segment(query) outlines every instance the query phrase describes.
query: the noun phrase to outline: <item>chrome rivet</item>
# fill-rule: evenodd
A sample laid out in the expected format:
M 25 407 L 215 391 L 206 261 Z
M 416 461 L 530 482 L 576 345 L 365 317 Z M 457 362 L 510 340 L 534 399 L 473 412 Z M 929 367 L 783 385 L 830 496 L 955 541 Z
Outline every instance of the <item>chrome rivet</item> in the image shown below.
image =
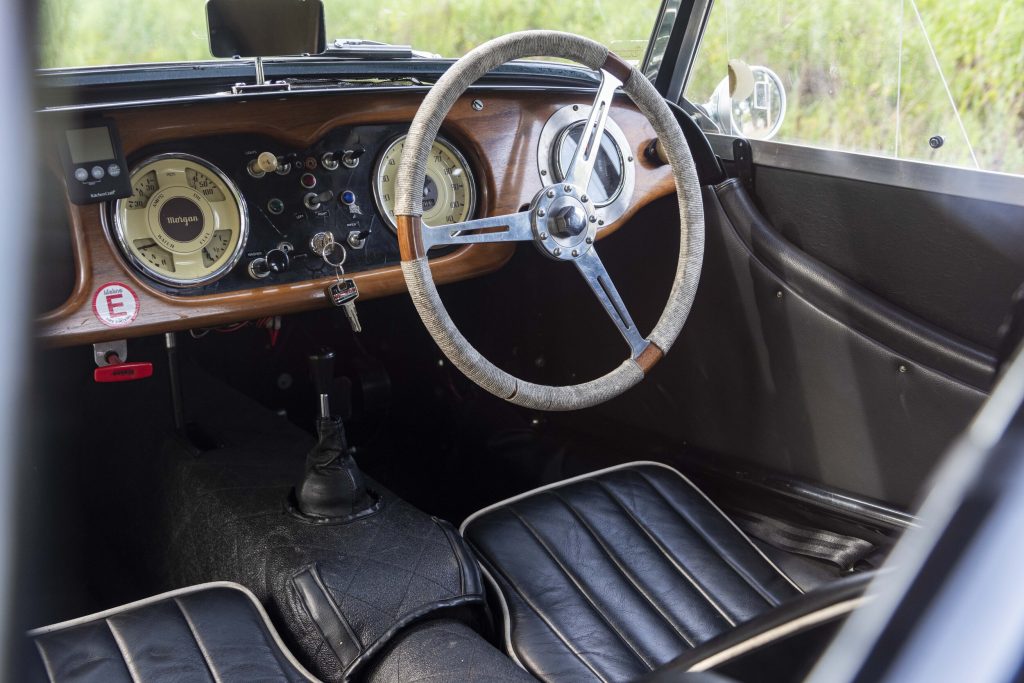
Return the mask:
M 561 249 L 556 247 L 553 251 L 554 256 L 556 256 L 556 257 L 561 255 Z
M 476 111 L 481 111 L 484 107 L 482 100 L 478 99 L 474 99 L 471 104 L 472 108 Z
M 778 299 L 782 299 L 783 297 L 783 292 L 780 290 L 776 292 L 776 298 Z
M 573 249 L 571 253 L 572 256 L 574 257 L 578 257 L 579 255 L 579 253 L 577 249 Z
M 548 190 L 547 194 L 546 192 L 548 198 L 552 198 L 556 195 L 555 194 L 554 190 Z
M 628 162 L 632 162 L 634 161 L 634 157 L 632 156 L 628 156 Z
M 597 217 L 594 215 L 590 215 L 589 217 L 589 221 L 592 223 L 596 222 L 597 221 Z
M 581 201 L 585 203 L 589 201 L 589 197 L 585 194 L 583 195 L 581 195 Z
M 545 232 L 541 232 L 539 236 L 542 241 L 548 239 L 548 234 Z
M 542 208 L 541 208 L 537 210 L 537 216 L 542 217 L 546 215 L 546 211 Z
M 574 105 L 573 106 L 573 111 L 579 111 L 579 107 L 580 108 L 578 104 Z
M 898 367 L 899 372 L 903 374 L 907 373 L 908 371 L 908 367 L 904 364 L 900 364 Z
M 543 169 L 542 169 L 540 173 L 542 177 L 547 175 L 547 170 Z
M 592 244 L 593 242 L 593 238 L 588 236 L 587 238 L 586 236 L 585 242 L 588 244 Z
M 573 193 L 573 189 L 571 185 L 567 184 L 566 183 L 563 188 L 565 192 L 569 193 Z
M 605 223 L 605 221 L 603 220 L 599 220 L 598 223 L 599 226 L 603 226 Z

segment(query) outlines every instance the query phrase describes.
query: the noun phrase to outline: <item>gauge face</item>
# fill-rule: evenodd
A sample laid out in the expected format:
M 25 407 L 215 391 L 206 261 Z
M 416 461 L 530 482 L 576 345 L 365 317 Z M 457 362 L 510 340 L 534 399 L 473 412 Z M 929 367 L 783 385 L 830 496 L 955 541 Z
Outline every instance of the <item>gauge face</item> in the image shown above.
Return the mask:
M 615 140 L 609 132 L 605 129 L 600 148 L 594 166 L 594 170 L 588 190 L 597 207 L 606 206 L 615 200 L 624 185 L 624 165 L 621 152 Z M 558 183 L 563 180 L 577 150 L 586 122 L 580 121 L 567 127 L 559 134 L 552 152 L 552 164 Z
M 151 158 L 135 168 L 131 174 L 132 196 L 118 201 L 114 210 L 114 226 L 117 239 L 133 264 L 155 280 L 177 287 L 195 286 L 213 281 L 228 271 L 237 261 L 243 250 L 248 229 L 247 215 L 244 203 L 236 188 L 222 172 L 207 162 L 189 155 L 166 154 Z
M 472 218 L 475 210 L 476 196 L 475 180 L 465 159 L 457 149 L 445 140 L 438 138 L 433 144 L 427 161 L 423 193 L 423 223 L 428 226 L 439 226 L 463 222 Z M 377 161 L 373 189 L 378 208 L 392 230 L 397 230 L 394 212 L 396 180 L 406 136 L 402 136 L 391 143 Z

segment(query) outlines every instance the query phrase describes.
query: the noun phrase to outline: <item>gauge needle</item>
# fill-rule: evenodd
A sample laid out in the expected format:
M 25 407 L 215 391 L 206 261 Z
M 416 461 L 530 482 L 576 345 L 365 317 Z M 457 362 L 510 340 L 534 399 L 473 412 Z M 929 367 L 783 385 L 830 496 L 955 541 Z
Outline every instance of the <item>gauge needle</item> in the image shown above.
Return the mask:
M 284 237 L 285 233 L 281 232 L 274 223 L 265 212 L 260 208 L 256 208 L 259 213 L 267 222 L 280 236 Z

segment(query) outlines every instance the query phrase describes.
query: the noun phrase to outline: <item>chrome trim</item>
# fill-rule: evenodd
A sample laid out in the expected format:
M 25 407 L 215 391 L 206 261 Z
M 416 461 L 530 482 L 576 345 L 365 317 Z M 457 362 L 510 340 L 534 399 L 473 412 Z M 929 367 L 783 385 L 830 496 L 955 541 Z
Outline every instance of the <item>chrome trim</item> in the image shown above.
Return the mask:
M 48 107 L 35 110 L 38 114 L 86 111 L 103 111 L 111 109 L 141 108 L 152 106 L 240 101 L 253 101 L 261 99 L 277 99 L 283 96 L 291 97 L 308 95 L 313 96 L 329 94 L 423 94 L 429 92 L 431 86 L 402 85 L 386 86 L 360 86 L 352 87 L 348 82 L 340 85 L 311 88 L 293 89 L 287 93 L 275 92 L 250 92 L 239 96 L 228 91 L 182 96 L 69 105 Z M 598 84 L 595 80 L 593 87 L 568 86 L 477 85 L 468 87 L 466 92 L 513 92 L 576 95 L 588 95 L 595 92 Z
M 763 166 L 869 182 L 922 191 L 995 202 L 1024 207 L 1024 176 L 941 165 L 927 162 L 909 160 L 771 141 L 750 140 L 754 164 Z M 732 160 L 734 135 L 707 134 L 714 152 L 723 160 Z
M 673 68 L 672 77 L 667 90 L 666 97 L 669 101 L 678 103 L 682 99 L 700 44 L 710 13 L 714 0 L 693 0 L 692 8 L 688 18 L 685 33 Z
M 891 528 L 905 529 L 919 526 L 917 519 L 912 515 L 878 502 L 862 498 L 846 492 L 825 488 L 796 480 L 788 480 L 781 478 L 774 478 L 763 483 L 764 487 L 789 498 L 821 508 L 830 509 L 842 515 Z
M 199 157 L 189 154 L 172 152 L 151 156 L 137 163 L 129 172 L 130 181 L 138 170 L 151 163 L 167 159 L 177 159 L 189 161 L 207 169 L 217 176 L 227 187 L 235 201 L 239 212 L 239 237 L 235 248 L 228 260 L 205 276 L 199 278 L 185 279 L 169 277 L 152 268 L 149 264 L 136 256 L 128 245 L 124 227 L 121 223 L 119 207 L 128 197 L 117 200 L 112 206 L 106 202 L 101 213 L 101 220 L 105 230 L 111 233 L 107 218 L 108 210 L 112 215 L 114 229 L 112 233 L 126 258 L 133 267 L 147 277 L 162 284 L 179 289 L 184 289 L 214 282 L 230 272 L 241 260 L 249 234 L 249 219 L 247 205 L 243 196 L 235 184 L 226 174 L 213 164 Z
M 397 233 L 397 226 L 385 210 L 380 196 L 379 183 L 379 173 L 381 164 L 386 155 L 397 144 L 406 139 L 407 134 L 401 134 L 394 138 L 384 146 L 383 150 L 378 156 L 374 164 L 372 180 L 372 192 L 375 204 L 383 220 L 393 233 Z M 455 145 L 439 134 L 434 141 L 449 149 L 466 171 L 469 188 L 469 206 L 468 217 L 473 220 L 476 212 L 477 192 L 476 179 L 471 166 L 465 157 Z M 436 227 L 429 226 L 424 223 L 424 227 Z
M 659 16 L 655 24 L 644 58 L 641 63 L 640 71 L 653 82 L 657 79 L 674 26 L 678 17 L 678 13 L 682 0 L 664 0 L 660 9 Z
M 568 105 L 556 111 L 545 123 L 538 141 L 537 160 L 541 182 L 544 186 L 565 180 L 556 173 L 554 161 L 563 136 L 570 128 L 579 123 L 586 123 L 593 105 L 579 105 Z M 607 116 L 605 130 L 612 138 L 621 159 L 622 181 L 617 191 L 603 204 L 594 204 L 596 216 L 607 225 L 615 222 L 625 213 L 633 196 L 636 176 L 635 161 L 629 161 L 626 155 L 631 148 L 629 141 L 611 116 Z

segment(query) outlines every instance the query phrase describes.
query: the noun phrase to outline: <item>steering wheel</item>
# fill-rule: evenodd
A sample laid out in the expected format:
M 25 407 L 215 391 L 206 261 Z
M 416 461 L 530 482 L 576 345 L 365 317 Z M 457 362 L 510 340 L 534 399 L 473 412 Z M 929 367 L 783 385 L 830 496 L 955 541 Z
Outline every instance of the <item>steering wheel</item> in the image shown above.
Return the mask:
M 406 140 L 396 184 L 396 213 L 402 269 L 412 300 L 426 328 L 447 358 L 470 379 L 492 394 L 521 406 L 544 410 L 574 410 L 595 405 L 615 397 L 639 383 L 671 347 L 685 323 L 696 292 L 703 254 L 704 228 L 700 187 L 692 157 L 679 125 L 664 100 L 643 74 L 599 43 L 571 34 L 553 31 L 526 31 L 506 35 L 482 44 L 454 63 L 430 90 L 416 114 Z M 583 134 L 563 181 L 543 188 L 524 212 L 435 227 L 424 226 L 421 219 L 425 172 L 429 151 L 446 114 L 470 85 L 493 68 L 512 60 L 536 56 L 556 57 L 571 60 L 601 72 L 600 85 Z M 630 355 L 620 366 L 603 376 L 578 385 L 548 386 L 523 381 L 498 368 L 479 353 L 457 329 L 439 297 L 426 256 L 431 247 L 508 241 L 533 242 L 547 257 L 575 265 L 629 346 Z M 680 212 L 680 248 L 675 276 L 668 302 L 652 332 L 645 338 L 636 327 L 598 255 L 595 244 L 598 226 L 593 204 L 587 193 L 613 97 L 620 86 L 652 125 L 672 167 Z

